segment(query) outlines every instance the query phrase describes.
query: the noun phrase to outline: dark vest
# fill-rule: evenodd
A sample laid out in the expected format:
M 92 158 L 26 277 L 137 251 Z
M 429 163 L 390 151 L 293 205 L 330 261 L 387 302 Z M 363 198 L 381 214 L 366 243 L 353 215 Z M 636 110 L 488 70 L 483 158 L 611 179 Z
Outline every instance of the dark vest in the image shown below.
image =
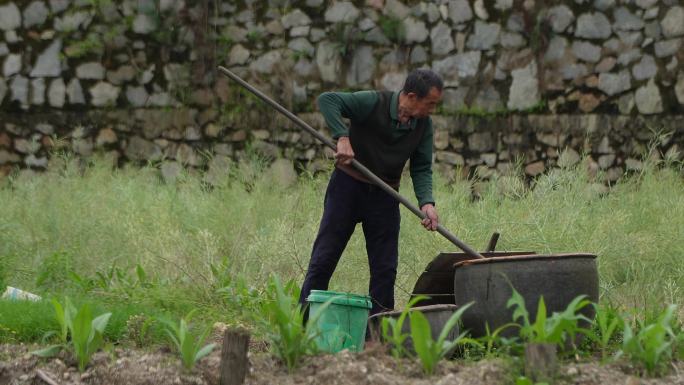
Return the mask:
M 422 118 L 417 120 L 415 128 L 399 138 L 393 139 L 392 132 L 397 128 L 392 126 L 392 119 L 390 113 L 390 105 L 393 93 L 389 91 L 378 91 L 378 101 L 374 109 L 364 121 L 351 121 L 349 133 L 350 142 L 356 159 L 391 186 L 398 187 L 403 169 L 407 161 L 419 145 L 428 126 L 428 118 Z

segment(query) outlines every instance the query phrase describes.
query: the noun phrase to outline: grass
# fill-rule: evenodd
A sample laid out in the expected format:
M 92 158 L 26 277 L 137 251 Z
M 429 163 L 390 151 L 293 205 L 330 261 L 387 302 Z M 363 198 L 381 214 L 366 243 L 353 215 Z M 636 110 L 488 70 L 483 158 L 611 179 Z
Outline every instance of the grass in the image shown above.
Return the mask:
M 109 327 L 126 324 L 116 320 L 113 305 L 127 304 L 157 312 L 168 312 L 180 316 L 197 307 L 205 319 L 233 323 L 243 300 L 216 291 L 241 277 L 250 285 L 243 291 L 258 295 L 264 290 L 269 274 L 276 272 L 283 281 L 302 281 L 318 226 L 328 176 L 302 175 L 295 187 L 283 188 L 273 184 L 264 174 L 262 162 L 254 161 L 234 165 L 228 177 L 215 188 L 207 188 L 198 174 L 184 174 L 173 186 L 162 183 L 156 166 L 110 170 L 105 163 L 95 160 L 83 171 L 68 158 L 63 166 L 37 178 L 16 178 L 0 182 L 0 202 L 4 202 L 0 219 L 0 282 L 45 296 L 77 295 L 95 297 L 114 313 Z M 538 179 L 534 189 L 510 194 L 504 179 L 490 183 L 478 201 L 471 200 L 470 182 L 461 180 L 449 185 L 436 177 L 435 194 L 442 224 L 476 249 L 483 249 L 493 231 L 502 233 L 497 250 L 534 250 L 541 253 L 590 252 L 598 255 L 602 298 L 620 307 L 646 309 L 669 303 L 682 304 L 684 244 L 680 240 L 684 221 L 684 181 L 680 164 L 661 168 L 650 167 L 612 187 L 606 196 L 592 192 L 582 169 L 556 170 Z M 398 307 L 404 304 L 424 266 L 441 251 L 453 251 L 457 248 L 437 234 L 426 232 L 414 216 L 402 207 L 403 217 L 396 296 Z M 331 281 L 330 290 L 366 293 L 368 281 L 367 262 L 362 232 L 357 228 Z M 115 281 L 117 290 L 85 289 L 74 281 L 71 271 L 81 277 L 95 278 L 98 272 L 109 272 L 114 265 L 132 277 Z M 136 285 L 136 269 L 138 265 L 145 270 L 149 285 Z M 406 196 L 413 197 L 409 178 L 405 178 L 400 191 Z M 0 325 L 6 314 L 4 306 L 20 306 L 0 304 Z

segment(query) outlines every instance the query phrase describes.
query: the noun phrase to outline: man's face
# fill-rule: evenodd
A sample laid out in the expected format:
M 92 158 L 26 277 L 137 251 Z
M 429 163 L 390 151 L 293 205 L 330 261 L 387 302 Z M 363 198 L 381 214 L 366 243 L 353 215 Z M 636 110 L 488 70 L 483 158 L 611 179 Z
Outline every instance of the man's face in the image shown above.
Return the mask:
M 409 98 L 409 102 L 407 106 L 411 116 L 415 118 L 423 118 L 428 116 L 433 113 L 442 96 L 442 92 L 433 86 L 424 98 L 420 98 L 414 93 L 410 93 L 407 95 Z

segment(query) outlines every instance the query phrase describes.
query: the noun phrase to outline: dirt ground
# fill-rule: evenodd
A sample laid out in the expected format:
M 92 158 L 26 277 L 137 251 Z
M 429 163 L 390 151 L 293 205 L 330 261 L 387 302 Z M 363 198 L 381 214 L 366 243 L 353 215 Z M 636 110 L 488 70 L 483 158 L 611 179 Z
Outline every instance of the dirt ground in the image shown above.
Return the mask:
M 424 376 L 418 364 L 409 360 L 394 361 L 380 346 L 371 346 L 362 353 L 355 354 L 344 351 L 336 355 L 324 355 L 308 358 L 305 363 L 291 374 L 262 348 L 254 347 L 249 352 L 250 367 L 245 384 L 259 385 L 322 384 L 331 385 L 376 384 L 387 385 L 394 384 L 481 385 L 512 384 L 517 373 L 511 364 L 501 360 L 486 360 L 475 362 L 447 361 L 440 363 L 436 374 L 431 377 Z M 39 347 L 34 345 L 0 345 L 0 385 L 34 384 L 39 385 L 50 384 L 37 374 L 42 372 L 59 385 L 102 384 L 112 385 L 157 384 L 174 384 L 191 385 L 218 384 L 220 357 L 219 348 L 203 359 L 191 372 L 184 371 L 175 353 L 162 349 L 151 351 L 117 348 L 109 352 L 96 353 L 86 371 L 80 374 L 66 354 L 54 359 L 41 359 L 28 353 Z M 630 375 L 630 368 L 624 365 L 612 364 L 602 366 L 595 363 L 575 363 L 562 365 L 557 384 L 638 385 L 684 384 L 684 362 L 678 362 L 673 368 L 669 376 L 656 379 L 645 379 Z

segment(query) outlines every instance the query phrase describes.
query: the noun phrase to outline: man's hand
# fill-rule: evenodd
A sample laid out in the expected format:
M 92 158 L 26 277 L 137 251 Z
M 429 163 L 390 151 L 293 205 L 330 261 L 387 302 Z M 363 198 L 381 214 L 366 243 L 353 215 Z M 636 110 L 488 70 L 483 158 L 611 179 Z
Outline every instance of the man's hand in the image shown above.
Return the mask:
M 341 163 L 345 165 L 349 165 L 354 157 L 354 153 L 351 146 L 350 142 L 349 137 L 340 137 L 337 141 L 337 150 L 335 154 L 335 158 Z
M 426 214 L 427 217 L 420 222 L 426 229 L 432 231 L 436 230 L 439 223 L 438 215 L 436 210 L 433 204 L 428 204 L 421 206 L 421 211 Z

